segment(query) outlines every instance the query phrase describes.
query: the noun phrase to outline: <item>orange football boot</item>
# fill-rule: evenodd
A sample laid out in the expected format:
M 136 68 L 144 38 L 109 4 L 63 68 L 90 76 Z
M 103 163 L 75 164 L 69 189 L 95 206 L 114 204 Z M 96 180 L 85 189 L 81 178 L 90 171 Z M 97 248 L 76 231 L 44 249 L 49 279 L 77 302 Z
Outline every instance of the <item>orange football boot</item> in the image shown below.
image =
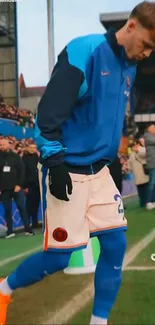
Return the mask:
M 9 295 L 4 295 L 4 294 L 0 292 L 0 325 L 6 325 L 6 318 L 8 306 L 11 300 L 11 296 Z M 0 283 L 2 280 L 4 279 L 0 279 Z

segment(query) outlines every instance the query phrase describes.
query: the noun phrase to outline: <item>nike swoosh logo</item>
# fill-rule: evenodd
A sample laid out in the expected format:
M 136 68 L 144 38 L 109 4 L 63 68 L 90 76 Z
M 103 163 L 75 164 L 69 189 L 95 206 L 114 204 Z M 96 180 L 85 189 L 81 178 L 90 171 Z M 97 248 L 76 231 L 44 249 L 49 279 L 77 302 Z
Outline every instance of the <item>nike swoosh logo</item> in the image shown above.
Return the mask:
M 105 72 L 107 71 L 102 70 L 101 73 L 102 76 L 106 76 L 110 74 L 110 72 Z
M 122 266 L 114 266 L 114 269 L 117 270 L 121 269 Z

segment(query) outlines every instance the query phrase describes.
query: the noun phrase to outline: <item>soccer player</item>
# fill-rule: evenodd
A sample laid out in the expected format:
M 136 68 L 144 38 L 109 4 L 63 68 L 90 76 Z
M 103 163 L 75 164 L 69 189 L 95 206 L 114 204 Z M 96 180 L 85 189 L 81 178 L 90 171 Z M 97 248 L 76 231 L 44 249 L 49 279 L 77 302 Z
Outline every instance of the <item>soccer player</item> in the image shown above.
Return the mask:
M 43 177 L 42 182 L 44 204 L 46 211 L 46 222 L 44 238 L 44 250 L 31 256 L 22 262 L 13 273 L 0 283 L 0 324 L 4 325 L 6 321 L 6 314 L 11 295 L 14 290 L 31 285 L 43 279 L 45 275 L 54 273 L 67 267 L 70 258 L 73 251 L 86 247 L 90 236 L 98 236 L 101 247 L 101 251 L 95 274 L 95 289 L 94 304 L 90 324 L 107 324 L 108 317 L 120 288 L 122 275 L 122 264 L 126 249 L 126 241 L 125 232 L 127 228 L 127 222 L 125 218 L 121 197 L 110 175 L 108 166 L 116 157 L 121 137 L 126 106 L 128 97 L 135 78 L 137 61 L 149 57 L 155 46 L 155 2 L 145 2 L 141 3 L 134 8 L 125 26 L 116 32 L 112 28 L 104 35 L 95 34 L 77 38 L 71 41 L 60 54 L 45 92 L 39 104 L 36 131 L 36 139 L 38 150 L 40 151 Z

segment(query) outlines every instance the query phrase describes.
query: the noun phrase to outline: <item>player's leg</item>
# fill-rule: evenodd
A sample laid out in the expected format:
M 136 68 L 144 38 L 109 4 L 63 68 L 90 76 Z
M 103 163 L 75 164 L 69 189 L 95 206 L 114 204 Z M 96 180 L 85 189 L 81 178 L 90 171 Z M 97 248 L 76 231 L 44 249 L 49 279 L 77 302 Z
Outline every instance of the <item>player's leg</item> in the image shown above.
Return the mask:
M 34 229 L 38 227 L 38 213 L 40 201 L 40 190 L 38 186 L 37 185 L 36 183 L 32 189 L 32 195 L 34 202 L 34 204 L 32 212 L 32 228 L 34 228 Z
M 6 316 L 8 305 L 10 302 L 12 292 L 16 289 L 28 286 L 42 280 L 47 274 L 52 274 L 67 267 L 71 254 L 72 253 L 66 252 L 59 253 L 57 252 L 40 252 L 31 256 L 22 262 L 17 268 L 9 277 L 5 279 L 0 282 L 0 325 L 6 325 Z
M 1 195 L 1 199 L 4 209 L 5 218 L 7 226 L 7 236 L 9 239 L 10 235 L 14 235 L 13 230 L 12 212 L 11 209 L 12 211 L 12 191 L 8 191 L 10 190 L 6 191 L 2 191 Z
M 145 206 L 144 203 L 144 187 L 143 189 L 144 184 L 139 184 L 141 185 L 137 185 L 138 196 L 139 198 L 140 207 L 144 207 Z
M 148 200 L 147 204 L 148 202 L 147 207 L 148 209 L 153 207 L 152 206 L 151 204 L 150 206 L 150 202 L 152 205 L 153 197 L 153 192 L 155 184 L 155 169 L 153 168 L 149 169 L 148 168 L 149 173 L 149 177 L 148 192 Z
M 32 228 L 34 229 L 38 227 L 38 214 L 40 199 L 40 192 L 39 187 L 35 184 L 30 184 L 29 189 L 28 187 L 28 192 L 26 196 L 26 208 L 27 214 L 29 218 L 29 222 L 32 217 Z M 33 205 L 32 203 L 33 201 Z
M 26 212 L 25 203 L 24 190 L 22 189 L 18 192 L 14 192 L 13 194 L 14 200 L 19 211 L 20 216 L 24 224 L 25 232 L 31 234 L 33 234 L 31 229 L 29 223 L 28 217 Z
M 21 288 L 31 285 L 37 282 L 42 280 L 46 275 L 50 275 L 55 273 L 58 271 L 62 270 L 66 267 L 68 266 L 69 261 L 71 254 L 70 252 L 61 252 L 63 253 L 55 252 L 48 252 L 42 251 L 44 252 L 39 252 L 33 255 L 32 255 L 23 261 L 11 275 L 7 278 L 7 282 L 9 287 L 12 291 Z M 3 282 L 1 282 L 0 287 L 1 292 L 3 287 Z M 8 293 L 3 291 L 5 291 L 5 286 L 2 292 L 6 293 Z
M 32 202 L 33 202 L 31 199 L 31 190 L 32 189 L 28 188 L 28 191 L 25 196 L 26 200 L 25 205 L 27 215 L 29 220 L 29 224 L 31 224 L 32 210 L 32 206 L 33 206 Z
M 91 324 L 107 324 L 107 319 L 116 299 L 118 292 L 120 288 L 122 277 L 122 264 L 126 249 L 126 237 L 124 231 L 117 231 L 98 236 L 100 243 L 101 247 L 101 251 L 96 270 L 95 275 L 95 293 L 93 311 L 93 315 L 91 319 Z
M 4 325 L 6 320 L 6 312 L 8 304 L 8 300 L 12 291 L 18 288 L 25 287 L 36 282 L 41 280 L 45 275 L 54 273 L 67 267 L 72 251 L 76 249 L 84 248 L 87 244 L 89 237 L 89 227 L 87 219 L 85 217 L 88 201 L 88 186 L 87 182 L 82 182 L 78 181 L 73 184 L 74 190 L 69 202 L 62 201 L 58 200 L 50 194 L 48 187 L 46 189 L 46 196 L 47 200 L 46 205 L 46 215 L 44 239 L 44 252 L 38 253 L 28 258 L 23 262 L 19 266 L 9 277 L 0 283 L 0 310 L 3 310 L 0 314 L 0 324 Z M 83 179 L 86 176 L 82 176 Z
M 95 295 L 93 313 L 91 324 L 106 324 L 108 316 L 116 298 L 121 282 L 121 271 L 123 259 L 126 248 L 126 239 L 124 231 L 127 229 L 127 222 L 124 216 L 124 210 L 121 197 L 110 175 L 107 166 L 96 175 L 96 179 L 92 180 L 92 193 L 90 197 L 87 215 L 90 225 L 91 236 L 98 236 L 101 246 L 101 252 L 98 263 L 95 276 Z

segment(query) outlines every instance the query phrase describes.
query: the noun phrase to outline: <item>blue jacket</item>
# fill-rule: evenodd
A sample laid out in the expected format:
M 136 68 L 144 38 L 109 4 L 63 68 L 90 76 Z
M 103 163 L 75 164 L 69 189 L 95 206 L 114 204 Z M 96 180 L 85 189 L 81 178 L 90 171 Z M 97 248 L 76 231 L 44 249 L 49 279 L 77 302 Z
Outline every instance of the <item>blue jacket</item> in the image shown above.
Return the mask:
M 110 30 L 107 34 L 95 34 L 77 38 L 71 41 L 59 55 L 58 60 L 44 94 L 38 106 L 38 113 L 35 134 L 36 142 L 41 155 L 42 162 L 46 167 L 61 163 L 63 160 L 71 165 L 76 166 L 88 165 L 98 161 L 104 159 L 110 162 L 116 157 L 121 137 L 127 102 L 135 77 L 136 70 L 136 66 L 131 64 L 127 61 L 124 49 L 117 42 L 114 30 Z

